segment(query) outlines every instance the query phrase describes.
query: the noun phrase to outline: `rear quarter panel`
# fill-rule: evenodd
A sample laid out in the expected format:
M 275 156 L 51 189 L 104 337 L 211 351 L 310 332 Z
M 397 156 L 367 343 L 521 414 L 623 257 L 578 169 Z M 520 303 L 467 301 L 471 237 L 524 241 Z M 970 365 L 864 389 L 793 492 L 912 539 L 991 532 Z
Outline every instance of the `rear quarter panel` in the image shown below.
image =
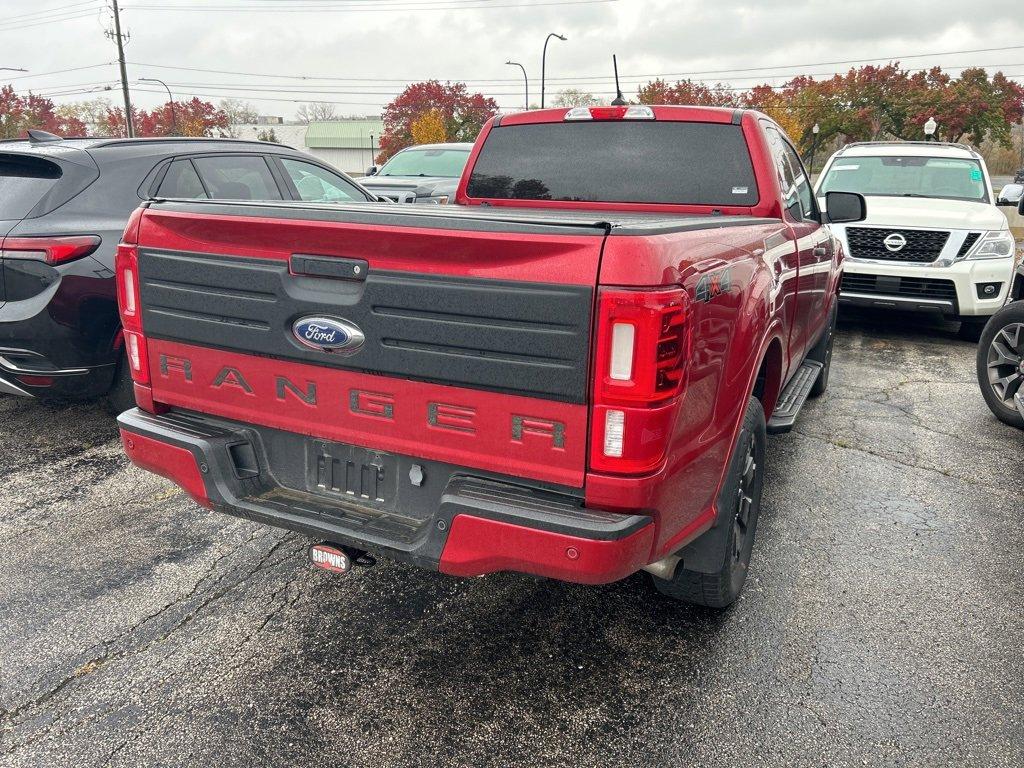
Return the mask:
M 788 328 L 784 318 L 793 310 L 797 273 L 783 271 L 778 280 L 770 260 L 793 250 L 786 225 L 782 222 L 648 237 L 609 237 L 602 262 L 600 284 L 638 287 L 677 284 L 683 286 L 689 299 L 692 352 L 687 384 L 676 417 L 664 467 L 656 477 L 614 481 L 592 473 L 588 478 L 587 503 L 604 508 L 621 504 L 654 511 L 659 528 L 655 556 L 673 551 L 711 525 L 714 519 L 714 505 L 737 432 L 762 361 L 771 343 L 778 344 L 784 353 L 788 345 Z

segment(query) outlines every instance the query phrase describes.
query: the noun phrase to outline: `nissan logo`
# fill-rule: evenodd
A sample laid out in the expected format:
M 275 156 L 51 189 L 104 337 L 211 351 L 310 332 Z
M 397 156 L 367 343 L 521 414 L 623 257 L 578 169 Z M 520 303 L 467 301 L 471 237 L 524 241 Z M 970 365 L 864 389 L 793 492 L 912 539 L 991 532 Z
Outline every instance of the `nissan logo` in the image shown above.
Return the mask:
M 899 233 L 892 233 L 883 240 L 883 243 L 887 250 L 891 252 L 897 252 L 903 249 L 907 245 L 907 240 L 905 236 Z
M 356 352 L 365 342 L 365 336 L 359 328 L 345 319 L 325 317 L 320 317 L 305 317 L 295 321 L 292 327 L 293 335 L 299 343 L 321 351 L 348 354 Z

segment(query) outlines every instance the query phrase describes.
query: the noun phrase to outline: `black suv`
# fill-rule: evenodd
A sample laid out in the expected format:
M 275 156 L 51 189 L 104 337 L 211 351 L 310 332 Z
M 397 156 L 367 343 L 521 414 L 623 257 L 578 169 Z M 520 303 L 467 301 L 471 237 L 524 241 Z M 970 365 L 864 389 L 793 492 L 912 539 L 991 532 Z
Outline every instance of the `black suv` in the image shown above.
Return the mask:
M 130 376 L 125 367 L 114 280 L 114 252 L 130 214 L 142 201 L 153 197 L 234 200 L 372 201 L 377 199 L 343 174 L 294 149 L 270 143 L 222 139 L 67 139 L 32 131 L 29 139 L 0 142 L 0 393 L 45 398 L 93 398 L 108 393 L 115 411 L 134 406 Z

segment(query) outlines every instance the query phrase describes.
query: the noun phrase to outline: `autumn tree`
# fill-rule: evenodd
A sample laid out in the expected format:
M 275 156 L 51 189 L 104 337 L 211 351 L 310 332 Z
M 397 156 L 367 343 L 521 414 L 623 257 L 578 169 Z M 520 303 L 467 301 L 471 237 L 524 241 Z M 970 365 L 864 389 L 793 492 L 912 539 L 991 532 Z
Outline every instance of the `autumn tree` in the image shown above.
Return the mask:
M 167 103 L 148 112 L 144 110 L 133 110 L 133 121 L 136 137 L 170 136 L 175 135 L 192 137 L 213 136 L 228 132 L 229 119 L 227 114 L 210 103 L 193 96 L 190 101 Z M 106 121 L 111 136 L 123 136 L 127 135 L 123 110 L 115 108 L 108 111 Z
M 89 135 L 106 135 L 106 116 L 111 107 L 111 101 L 106 98 L 101 97 L 93 99 L 66 103 L 55 108 L 58 119 L 65 121 L 79 121 L 84 124 Z
M 29 129 L 39 129 L 65 137 L 85 136 L 87 132 L 85 124 L 77 117 L 59 115 L 52 100 L 29 93 L 26 97 L 18 95 L 10 85 L 0 87 L 0 139 L 23 138 Z
M 385 107 L 383 115 L 384 131 L 380 141 L 380 153 L 376 161 L 381 164 L 398 151 L 414 143 L 412 124 L 435 109 L 443 122 L 446 139 L 453 142 L 473 141 L 486 121 L 498 113 L 498 105 L 494 100 L 479 93 L 469 93 L 465 83 L 443 83 L 433 80 L 410 85 L 397 97 Z
M 447 136 L 444 121 L 439 109 L 431 109 L 413 121 L 410 127 L 410 131 L 414 144 L 422 144 L 441 143 L 447 141 Z
M 738 105 L 739 101 L 736 94 L 726 86 L 720 83 L 710 86 L 691 80 L 684 80 L 671 84 L 664 80 L 656 79 L 639 88 L 637 96 L 640 104 L 649 104 L 711 106 L 732 107 Z
M 560 90 L 552 103 L 556 107 L 569 107 L 592 106 L 599 104 L 599 100 L 592 93 L 573 88 Z

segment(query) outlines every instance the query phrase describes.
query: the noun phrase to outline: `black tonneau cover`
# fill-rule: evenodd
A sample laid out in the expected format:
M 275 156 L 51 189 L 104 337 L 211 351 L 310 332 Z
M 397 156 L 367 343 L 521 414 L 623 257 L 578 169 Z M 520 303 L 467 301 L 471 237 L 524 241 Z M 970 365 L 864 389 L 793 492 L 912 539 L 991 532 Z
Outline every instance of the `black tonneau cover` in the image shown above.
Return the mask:
M 360 203 L 346 204 L 275 201 L 271 202 L 154 200 L 146 204 L 156 210 L 211 215 L 363 223 L 367 225 L 521 232 L 542 230 L 545 234 L 556 234 L 560 231 L 579 235 L 590 229 L 595 235 L 628 236 L 662 235 L 680 232 L 779 223 L 779 219 L 731 215 L 653 214 L 623 212 L 563 211 L 492 206 L 425 205 L 382 203 Z

